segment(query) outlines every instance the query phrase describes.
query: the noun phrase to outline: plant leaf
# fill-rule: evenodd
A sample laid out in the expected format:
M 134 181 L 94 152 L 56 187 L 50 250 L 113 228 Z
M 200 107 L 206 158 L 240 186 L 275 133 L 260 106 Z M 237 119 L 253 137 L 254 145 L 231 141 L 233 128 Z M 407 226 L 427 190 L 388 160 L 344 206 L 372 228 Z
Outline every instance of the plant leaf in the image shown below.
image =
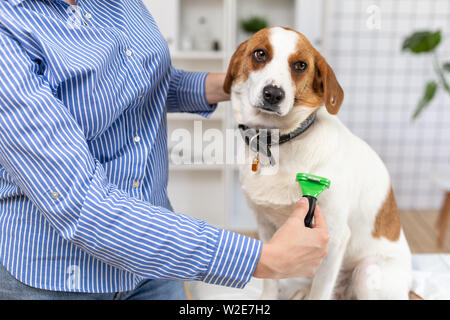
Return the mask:
M 256 16 L 253 16 L 245 20 L 241 20 L 241 27 L 245 32 L 250 33 L 255 33 L 260 30 L 265 28 L 268 26 L 268 22 L 265 18 Z
M 433 50 L 437 47 L 441 40 L 441 34 L 440 30 L 435 32 L 427 31 L 422 31 L 416 32 L 411 35 L 404 40 L 402 48 L 403 52 L 408 50 L 416 54 L 427 52 L 429 52 Z
M 450 86 L 446 79 L 444 72 L 445 72 L 443 68 L 445 67 L 445 65 L 441 68 L 436 54 L 434 54 L 433 66 L 437 75 L 438 75 L 439 81 L 443 88 L 450 94 Z
M 449 72 L 450 72 L 450 62 L 445 62 L 447 63 L 444 63 L 442 67 L 444 71 Z
M 412 117 L 414 121 L 415 118 L 416 119 L 423 110 L 431 101 L 434 97 L 438 87 L 438 85 L 435 81 L 431 81 L 427 83 L 423 96 L 419 102 L 414 113 Z

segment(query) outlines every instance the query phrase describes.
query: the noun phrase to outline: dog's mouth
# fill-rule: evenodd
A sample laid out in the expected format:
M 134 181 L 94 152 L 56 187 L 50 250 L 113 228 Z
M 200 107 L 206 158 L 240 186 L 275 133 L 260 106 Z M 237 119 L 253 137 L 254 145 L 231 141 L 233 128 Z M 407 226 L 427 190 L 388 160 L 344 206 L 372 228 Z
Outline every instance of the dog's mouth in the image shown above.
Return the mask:
M 280 106 L 279 105 L 261 104 L 263 105 L 258 105 L 253 108 L 255 108 L 262 113 L 271 115 L 282 116 L 282 114 Z
M 251 128 L 258 129 L 275 129 L 284 130 L 285 126 L 284 119 L 286 119 L 286 115 L 284 114 L 279 106 L 260 104 L 252 105 L 251 109 L 253 109 L 250 115 L 243 121 L 241 123 L 246 125 Z

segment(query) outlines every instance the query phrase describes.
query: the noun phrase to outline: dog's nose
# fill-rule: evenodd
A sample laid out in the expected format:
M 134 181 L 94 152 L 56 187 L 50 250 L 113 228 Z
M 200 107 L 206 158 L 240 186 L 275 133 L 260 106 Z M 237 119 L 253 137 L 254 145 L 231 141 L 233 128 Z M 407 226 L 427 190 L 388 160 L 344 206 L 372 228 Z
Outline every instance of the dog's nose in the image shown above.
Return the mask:
M 275 86 L 273 85 L 268 85 L 263 88 L 263 98 L 265 102 L 266 103 L 270 105 L 277 105 L 284 99 L 285 95 L 285 93 L 283 89 Z

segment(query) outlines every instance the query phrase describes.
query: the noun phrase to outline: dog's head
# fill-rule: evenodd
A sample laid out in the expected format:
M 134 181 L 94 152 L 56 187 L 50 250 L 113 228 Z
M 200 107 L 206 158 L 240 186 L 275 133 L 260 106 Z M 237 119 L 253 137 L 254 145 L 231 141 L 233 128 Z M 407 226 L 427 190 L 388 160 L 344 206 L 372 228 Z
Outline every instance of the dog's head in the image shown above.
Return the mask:
M 270 27 L 259 31 L 240 45 L 231 58 L 224 84 L 224 91 L 232 94 L 232 101 L 235 114 L 238 122 L 255 127 L 286 128 L 298 125 L 298 121 L 302 121 L 316 108 L 324 104 L 329 113 L 336 114 L 342 104 L 344 95 L 332 69 L 320 54 L 303 35 L 291 29 L 279 27 Z

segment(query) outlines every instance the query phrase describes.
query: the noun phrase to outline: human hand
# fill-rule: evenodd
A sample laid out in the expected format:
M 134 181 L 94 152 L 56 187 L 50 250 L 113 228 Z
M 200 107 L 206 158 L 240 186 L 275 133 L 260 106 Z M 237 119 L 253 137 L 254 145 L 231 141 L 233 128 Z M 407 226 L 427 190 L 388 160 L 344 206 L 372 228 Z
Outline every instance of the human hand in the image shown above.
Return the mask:
M 313 276 L 317 268 L 328 253 L 327 248 L 329 236 L 325 217 L 318 206 L 316 206 L 314 217 L 314 223 L 313 228 L 307 228 L 304 224 L 304 220 L 309 208 L 309 204 L 307 198 L 302 198 L 298 203 L 296 208 L 293 213 L 275 233 L 269 241 L 263 244 L 261 255 L 254 272 L 253 276 L 257 278 L 268 278 L 275 279 L 301 277 L 309 277 Z
M 205 80 L 205 91 L 206 99 L 209 104 L 214 104 L 222 101 L 226 101 L 230 99 L 230 95 L 224 92 L 223 85 L 226 73 L 209 73 Z

